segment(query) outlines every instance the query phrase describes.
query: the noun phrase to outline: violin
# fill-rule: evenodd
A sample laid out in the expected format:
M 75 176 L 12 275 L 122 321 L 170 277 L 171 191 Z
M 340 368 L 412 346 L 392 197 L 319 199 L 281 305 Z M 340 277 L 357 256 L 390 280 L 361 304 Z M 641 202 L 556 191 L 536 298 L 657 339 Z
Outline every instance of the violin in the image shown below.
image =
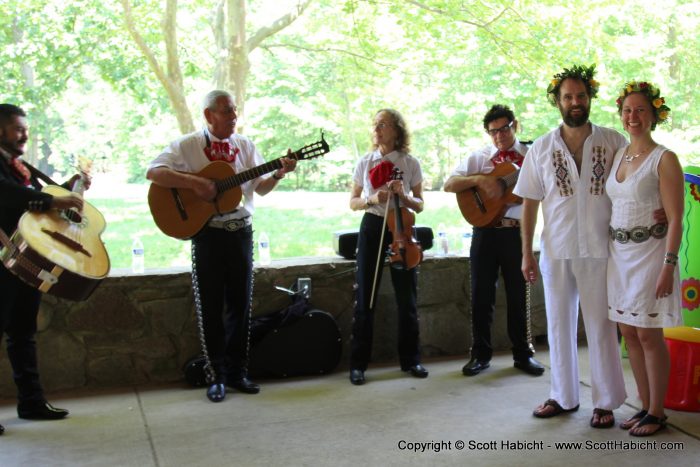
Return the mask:
M 415 221 L 415 214 L 407 208 L 400 206 L 400 199 L 398 194 L 393 194 L 393 207 L 387 214 L 387 224 L 392 234 L 392 242 L 389 247 L 389 252 L 390 266 L 396 269 L 410 270 L 418 266 L 421 262 L 423 258 L 422 249 L 417 241 L 413 236 L 413 228 Z M 392 174 L 392 180 L 402 180 L 402 173 L 398 168 L 394 168 Z

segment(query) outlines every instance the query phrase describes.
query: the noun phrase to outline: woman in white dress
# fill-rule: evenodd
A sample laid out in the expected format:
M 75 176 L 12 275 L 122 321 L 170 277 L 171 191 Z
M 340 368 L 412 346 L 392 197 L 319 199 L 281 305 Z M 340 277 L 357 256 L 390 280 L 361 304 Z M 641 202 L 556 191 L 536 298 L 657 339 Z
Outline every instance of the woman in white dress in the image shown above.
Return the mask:
M 634 436 L 649 436 L 666 427 L 663 404 L 667 389 L 670 369 L 670 359 L 663 335 L 663 328 L 683 325 L 680 310 L 680 289 L 677 261 L 681 239 L 684 189 L 682 169 L 676 154 L 654 141 L 651 134 L 656 125 L 666 120 L 670 110 L 665 104 L 657 87 L 647 82 L 632 81 L 621 91 L 617 104 L 623 127 L 630 137 L 630 144 L 616 153 L 606 190 L 612 202 L 610 253 L 608 264 L 608 289 L 609 319 L 618 322 L 626 343 L 630 362 L 643 409 L 620 425 Z M 656 223 L 652 213 L 663 207 L 668 223 Z

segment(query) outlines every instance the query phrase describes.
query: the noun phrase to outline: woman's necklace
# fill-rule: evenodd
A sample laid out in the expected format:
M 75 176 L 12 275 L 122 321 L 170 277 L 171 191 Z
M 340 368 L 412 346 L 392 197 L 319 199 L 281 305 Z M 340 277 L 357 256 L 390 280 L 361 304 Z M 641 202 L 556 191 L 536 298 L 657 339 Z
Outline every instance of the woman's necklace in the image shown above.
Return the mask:
M 653 146 L 648 148 L 647 148 L 635 154 L 627 154 L 627 149 L 624 154 L 623 158 L 626 163 L 631 163 L 636 159 L 641 156 L 647 153 Z

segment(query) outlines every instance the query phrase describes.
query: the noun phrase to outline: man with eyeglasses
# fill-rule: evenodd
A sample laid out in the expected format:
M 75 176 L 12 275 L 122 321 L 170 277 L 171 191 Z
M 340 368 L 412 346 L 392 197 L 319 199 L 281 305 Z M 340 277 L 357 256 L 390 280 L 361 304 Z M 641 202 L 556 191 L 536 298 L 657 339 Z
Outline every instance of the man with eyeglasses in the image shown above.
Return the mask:
M 519 226 L 521 206 L 516 204 L 506 205 L 505 216 L 486 227 L 474 227 L 470 253 L 472 322 L 472 338 L 471 359 L 462 369 L 464 376 L 475 376 L 489 367 L 493 351 L 491 340 L 491 326 L 495 310 L 496 290 L 500 268 L 504 280 L 507 300 L 507 328 L 512 347 L 514 367 L 532 375 L 538 376 L 543 374 L 544 368 L 533 356 L 535 351 L 528 340 L 528 326 L 526 304 L 526 285 L 520 269 L 522 259 Z M 444 186 L 444 191 L 458 193 L 475 187 L 489 199 L 500 198 L 506 194 L 506 188 L 497 176 L 491 174 L 499 164 L 513 164 L 519 168 L 522 164 L 528 147 L 516 138 L 518 123 L 511 109 L 503 105 L 495 105 L 485 114 L 483 125 L 493 143 L 472 153 L 458 165 Z

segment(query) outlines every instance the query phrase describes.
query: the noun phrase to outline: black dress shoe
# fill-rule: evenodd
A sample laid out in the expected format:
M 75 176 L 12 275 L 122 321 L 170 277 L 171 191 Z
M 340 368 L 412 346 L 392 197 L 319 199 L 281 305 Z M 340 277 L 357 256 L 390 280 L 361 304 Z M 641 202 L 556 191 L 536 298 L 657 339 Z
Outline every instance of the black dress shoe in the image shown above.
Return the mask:
M 364 370 L 355 369 L 351 369 L 350 374 L 350 382 L 354 385 L 363 385 L 365 382 Z
M 69 411 L 65 409 L 56 408 L 44 400 L 42 401 L 26 401 L 18 403 L 17 409 L 19 418 L 34 420 L 56 420 L 65 418 L 69 413 Z
M 226 393 L 225 385 L 221 383 L 215 383 L 210 385 L 207 391 L 207 396 L 210 401 L 215 402 L 220 402 L 224 400 Z
M 228 384 L 231 387 L 240 391 L 244 393 L 251 394 L 256 394 L 260 392 L 260 386 L 252 381 L 250 381 L 247 377 L 243 377 L 236 380 L 229 381 Z
M 473 358 L 463 367 L 462 371 L 465 376 L 473 376 L 478 374 L 482 371 L 490 367 L 490 362 L 487 360 L 480 360 Z
M 523 360 L 514 360 L 514 367 L 519 369 L 527 373 L 532 375 L 539 376 L 543 374 L 545 370 L 544 366 L 532 357 L 527 358 L 529 359 Z
M 417 378 L 427 378 L 429 374 L 428 370 L 424 368 L 421 364 L 417 364 L 404 370 L 405 371 L 410 372 L 411 375 Z
M 0 435 L 2 435 L 3 434 L 5 430 L 3 426 L 1 424 L 0 427 Z

